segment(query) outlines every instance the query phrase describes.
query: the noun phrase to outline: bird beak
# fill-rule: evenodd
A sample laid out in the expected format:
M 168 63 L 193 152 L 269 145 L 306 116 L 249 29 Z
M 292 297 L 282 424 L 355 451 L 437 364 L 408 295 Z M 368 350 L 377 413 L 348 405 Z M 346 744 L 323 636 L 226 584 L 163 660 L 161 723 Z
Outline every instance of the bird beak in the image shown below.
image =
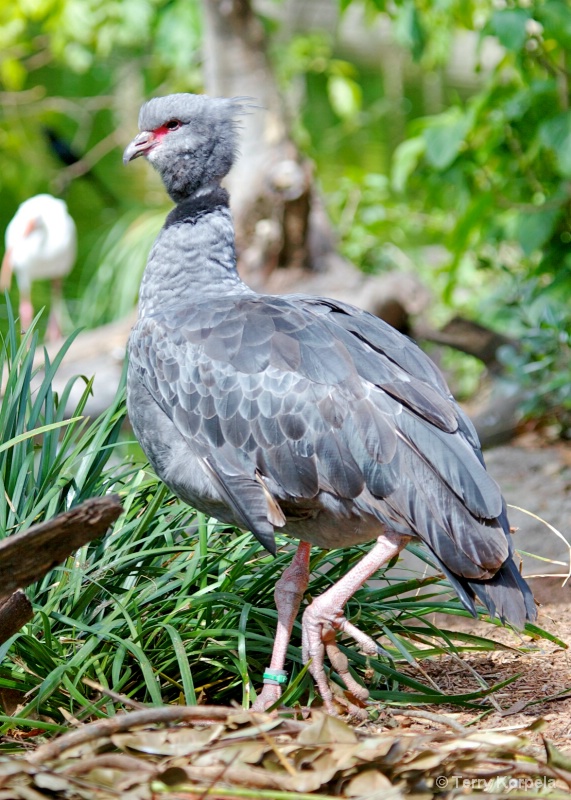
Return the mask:
M 124 165 L 141 156 L 146 155 L 156 142 L 157 138 L 153 131 L 142 131 L 135 137 L 125 150 L 123 156 L 123 161 Z
M 23 238 L 26 238 L 32 234 L 32 232 L 38 228 L 38 219 L 33 219 L 29 220 L 24 230 L 23 234 Z
M 6 250 L 2 263 L 0 271 L 0 290 L 4 291 L 10 288 L 12 273 L 12 267 L 11 250 L 10 248 Z

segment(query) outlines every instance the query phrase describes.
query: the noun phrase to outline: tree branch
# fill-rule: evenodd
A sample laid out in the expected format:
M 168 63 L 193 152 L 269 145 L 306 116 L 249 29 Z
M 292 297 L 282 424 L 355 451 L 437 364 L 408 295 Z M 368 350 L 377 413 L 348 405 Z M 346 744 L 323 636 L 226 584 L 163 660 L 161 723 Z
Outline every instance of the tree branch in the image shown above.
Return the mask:
M 32 604 L 23 591 L 19 589 L 15 592 L 6 600 L 0 603 L 0 644 L 4 643 L 20 629 L 25 624 L 33 618 L 33 611 Z
M 17 590 L 37 581 L 81 546 L 102 535 L 123 510 L 117 494 L 104 497 L 91 499 L 48 521 L 31 527 L 24 532 L 9 536 L 0 542 L 0 603 L 4 603 Z

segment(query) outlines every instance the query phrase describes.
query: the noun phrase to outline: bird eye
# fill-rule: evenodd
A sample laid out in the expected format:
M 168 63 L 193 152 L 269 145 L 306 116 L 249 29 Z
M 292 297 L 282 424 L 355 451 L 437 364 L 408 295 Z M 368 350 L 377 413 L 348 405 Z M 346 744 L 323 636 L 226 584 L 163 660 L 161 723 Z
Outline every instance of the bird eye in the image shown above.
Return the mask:
M 180 120 L 174 119 L 172 119 L 167 122 L 166 122 L 164 127 L 165 127 L 170 131 L 176 130 L 176 129 L 180 128 L 182 124 Z

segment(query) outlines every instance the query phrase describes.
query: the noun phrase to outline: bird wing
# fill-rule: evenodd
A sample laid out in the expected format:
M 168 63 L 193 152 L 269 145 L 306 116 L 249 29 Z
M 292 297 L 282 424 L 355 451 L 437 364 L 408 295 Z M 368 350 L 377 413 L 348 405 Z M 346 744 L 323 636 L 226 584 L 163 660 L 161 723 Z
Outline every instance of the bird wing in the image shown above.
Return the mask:
M 337 302 L 300 296 L 280 297 L 249 295 L 219 298 L 215 305 L 202 303 L 192 307 L 140 319 L 130 342 L 130 362 L 149 392 L 201 460 L 235 515 L 272 550 L 274 525 L 280 522 L 280 508 L 325 493 L 353 504 L 357 513 L 374 514 L 387 528 L 420 536 L 453 571 L 477 579 L 498 568 L 508 555 L 506 538 L 495 520 L 502 514 L 502 499 L 498 487 L 483 468 L 474 430 L 452 399 L 442 376 L 417 346 L 374 316 Z M 490 526 L 500 530 L 500 537 L 489 530 Z

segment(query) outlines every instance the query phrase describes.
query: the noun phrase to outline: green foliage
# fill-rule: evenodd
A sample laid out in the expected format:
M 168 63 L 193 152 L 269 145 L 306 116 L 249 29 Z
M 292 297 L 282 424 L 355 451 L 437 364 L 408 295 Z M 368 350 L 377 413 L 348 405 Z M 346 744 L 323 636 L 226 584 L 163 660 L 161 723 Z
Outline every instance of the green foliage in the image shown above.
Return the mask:
M 480 88 L 465 102 L 458 101 L 438 114 L 411 121 L 408 136 L 396 149 L 391 164 L 392 196 L 380 198 L 387 219 L 397 207 L 408 220 L 426 214 L 432 222 L 426 228 L 425 243 L 438 240 L 450 255 L 438 273 L 446 278 L 441 288 L 444 303 L 456 309 L 462 307 L 467 270 L 482 287 L 471 295 L 467 310 L 489 323 L 505 326 L 507 316 L 512 334 L 526 338 L 515 374 L 536 395 L 530 406 L 537 413 L 566 402 L 561 387 L 571 383 L 571 369 L 561 343 L 567 341 L 571 325 L 567 299 L 571 291 L 571 111 L 571 63 L 568 56 L 571 39 L 571 6 L 563 0 L 511 0 L 500 7 L 492 2 L 410 3 L 406 0 L 391 3 L 369 0 L 368 7 L 392 15 L 396 39 L 407 47 L 423 69 L 440 68 L 450 52 L 441 44 L 459 30 L 466 29 L 479 38 L 481 49 L 491 37 L 496 43 L 495 63 L 483 78 Z M 550 311 L 538 328 L 525 317 L 531 303 Z M 526 297 L 518 312 L 515 299 Z
M 556 8 L 560 21 L 568 17 L 567 24 L 571 25 L 571 7 L 559 2 L 535 2 L 520 8 L 495 10 L 490 3 L 487 23 L 482 26 L 481 35 L 494 34 L 505 49 L 481 90 L 465 104 L 453 107 L 434 117 L 419 120 L 412 125 L 415 137 L 401 145 L 394 157 L 394 186 L 401 190 L 407 188 L 413 204 L 447 209 L 454 217 L 446 242 L 453 256 L 453 267 L 466 252 L 475 260 L 514 272 L 513 256 L 506 257 L 506 243 L 520 246 L 517 274 L 543 274 L 553 280 L 569 262 L 567 235 L 571 226 L 570 201 L 567 183 L 570 167 L 571 118 L 568 109 L 570 98 L 565 46 L 565 27 L 555 28 L 551 12 Z
M 113 714 L 117 705 L 105 696 L 95 699 L 84 678 L 145 703 L 196 703 L 199 697 L 216 702 L 236 700 L 247 706 L 254 698 L 273 646 L 277 617 L 273 601 L 276 576 L 291 558 L 291 547 L 284 539 L 277 559 L 264 552 L 252 536 L 206 519 L 178 500 L 135 458 L 127 458 L 119 435 L 125 412 L 122 388 L 113 406 L 103 416 L 89 424 L 82 416 L 89 385 L 70 421 L 62 413 L 72 384 L 58 398 L 50 383 L 69 341 L 42 374 L 33 367 L 37 337 L 32 329 L 21 341 L 8 305 L 10 328 L 0 352 L 6 387 L 0 407 L 3 437 L 0 443 L 0 474 L 6 501 L 0 522 L 2 535 L 9 535 L 87 498 L 117 491 L 123 504 L 123 514 L 104 538 L 85 546 L 28 590 L 36 612 L 32 621 L 0 647 L 0 688 L 18 691 L 20 702 L 16 720 L 0 714 L 0 733 L 18 724 L 36 727 L 39 714 L 44 728 L 55 731 L 70 714 L 81 719 Z M 465 616 L 457 599 L 449 600 L 449 586 L 440 578 L 390 571 L 383 586 L 363 587 L 350 601 L 347 612 L 363 631 L 386 640 L 391 659 L 364 659 L 349 642 L 343 646 L 355 675 L 367 675 L 374 698 L 385 703 L 456 703 L 468 706 L 492 690 L 484 684 L 481 692 L 451 698 L 435 684 L 426 685 L 418 660 L 441 652 L 488 651 L 499 646 L 486 638 L 435 628 L 428 619 L 434 611 Z M 364 554 L 363 547 L 313 553 L 311 594 L 321 594 Z M 315 689 L 301 662 L 299 621 L 287 654 L 292 670 L 288 701 L 311 700 Z M 409 674 L 412 665 L 419 677 Z
M 557 427 L 560 434 L 566 438 L 571 437 L 571 383 L 569 376 L 571 357 L 571 329 L 568 311 L 563 303 L 554 304 L 545 300 L 543 296 L 530 297 L 534 292 L 527 287 L 527 297 L 520 297 L 519 302 L 524 310 L 521 314 L 524 327 L 520 340 L 520 348 L 517 352 L 512 348 L 507 349 L 502 358 L 508 374 L 525 393 L 524 412 L 528 417 L 542 417 Z
M 103 277 L 95 277 L 100 263 L 94 261 L 94 253 L 104 251 L 103 274 L 108 275 L 109 243 L 118 228 L 127 228 L 132 221 L 134 208 L 165 205 L 165 194 L 156 192 L 156 177 L 135 167 L 128 180 L 123 180 L 118 148 L 135 128 L 138 107 L 159 84 L 172 91 L 200 90 L 201 83 L 198 71 L 201 26 L 198 2 L 182 0 L 56 0 L 0 0 L 0 190 L 3 202 L 0 207 L 0 230 L 4 230 L 19 203 L 34 194 L 45 191 L 64 197 L 77 224 L 79 248 L 76 267 L 63 286 L 71 319 L 78 324 L 108 321 L 126 310 L 124 300 L 136 296 L 140 262 L 135 251 L 130 250 L 122 265 L 121 302 L 113 292 L 101 290 Z M 55 132 L 80 160 L 79 164 L 63 164 L 45 136 L 46 127 Z M 33 303 L 37 309 L 50 303 L 47 285 L 34 285 Z M 87 284 L 93 281 L 99 292 L 95 308 L 84 298 Z M 0 308 L 0 331 L 7 327 Z
M 328 195 L 328 207 L 339 235 L 341 252 L 352 262 L 358 264 L 364 271 L 375 273 L 402 266 L 405 258 L 401 248 L 405 245 L 411 250 L 421 233 L 426 236 L 426 223 L 420 214 L 407 215 L 407 205 L 392 196 L 389 179 L 385 175 L 376 173 L 365 173 L 354 179 L 344 175 L 338 179 L 336 189 Z
M 73 317 L 77 324 L 90 328 L 125 317 L 135 307 L 141 278 L 151 247 L 164 221 L 164 209 L 155 210 L 139 210 L 122 215 L 114 225 L 101 237 L 88 255 L 81 271 L 80 283 L 85 289 L 73 306 Z
M 109 409 L 100 425 L 91 425 L 83 413 L 91 389 L 91 382 L 86 380 L 86 386 L 71 419 L 66 417 L 65 409 L 74 384 L 85 379 L 78 377 L 69 381 L 60 397 L 53 393 L 52 380 L 72 340 L 63 346 L 52 363 L 45 352 L 43 370 L 33 364 L 38 338 L 34 325 L 21 340 L 17 333 L 11 308 L 8 303 L 9 328 L 7 336 L 0 341 L 0 371 L 5 377 L 5 386 L 0 407 L 0 485 L 5 502 L 0 505 L 0 528 L 4 534 L 27 528 L 32 524 L 51 517 L 88 497 L 110 491 L 114 481 L 104 476 L 104 469 L 117 442 L 125 411 L 121 398 Z M 41 434 L 41 446 L 35 438 Z
M 198 4 L 175 0 L 167 4 L 162 0 L 61 0 L 30 0 L 15 2 L 3 1 L 0 5 L 0 21 L 2 25 L 1 43 L 4 50 L 0 75 L 6 87 L 12 90 L 21 90 L 26 82 L 28 70 L 34 70 L 36 65 L 22 65 L 21 55 L 33 55 L 38 44 L 33 38 L 41 32 L 45 37 L 42 45 L 47 48 L 54 59 L 76 73 L 85 73 L 102 59 L 115 58 L 122 53 L 149 54 L 156 58 L 155 66 L 187 70 L 196 59 L 195 55 L 200 27 Z M 180 38 L 184 30 L 186 35 L 183 43 Z
M 323 76 L 326 95 L 330 106 L 337 118 L 345 122 L 355 122 L 362 107 L 362 89 L 358 79 L 358 71 L 355 65 L 348 61 L 334 57 L 332 43 L 329 37 L 320 33 L 310 33 L 312 34 L 295 36 L 286 46 L 282 46 L 275 51 L 276 70 L 280 81 L 286 91 L 292 82 L 301 76 L 316 75 Z

